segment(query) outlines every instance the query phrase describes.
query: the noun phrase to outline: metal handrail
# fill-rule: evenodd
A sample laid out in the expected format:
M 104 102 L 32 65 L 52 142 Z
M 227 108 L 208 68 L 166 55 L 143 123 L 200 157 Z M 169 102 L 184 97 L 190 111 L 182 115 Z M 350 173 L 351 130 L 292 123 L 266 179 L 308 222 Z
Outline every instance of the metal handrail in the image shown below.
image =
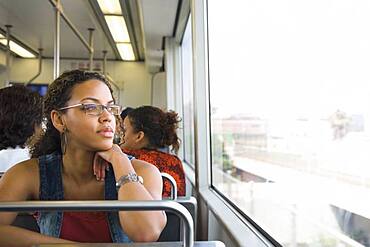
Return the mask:
M 176 181 L 170 174 L 162 172 L 161 174 L 162 178 L 164 178 L 166 179 L 170 182 L 171 186 L 171 198 L 172 200 L 176 200 L 177 198 L 177 185 Z
M 54 49 L 53 68 L 54 66 L 53 75 L 53 79 L 54 79 L 58 78 L 60 71 L 60 25 L 61 9 L 60 0 L 56 0 L 56 2 L 52 1 L 54 3 L 55 13 L 55 24 L 54 43 Z
M 140 211 L 163 210 L 172 212 L 178 216 L 182 221 L 185 227 L 183 245 L 186 247 L 194 247 L 194 236 L 193 221 L 192 217 L 185 207 L 176 202 L 167 200 L 139 201 L 111 201 L 43 201 L 9 202 L 0 202 L 0 212 L 16 212 L 23 211 L 21 212 L 48 211 L 114 211 L 118 210 L 133 211 Z
M 93 44 L 93 28 L 89 29 L 89 42 L 87 42 L 83 36 L 74 25 L 72 22 L 64 12 L 61 4 L 61 0 L 48 0 L 53 6 L 55 10 L 55 23 L 54 46 L 54 80 L 59 76 L 60 68 L 60 22 L 61 16 L 65 22 L 79 39 L 89 52 L 89 58 L 90 64 L 89 69 L 92 70 L 92 64 L 94 51 Z
M 25 86 L 26 86 L 34 80 L 41 74 L 42 70 L 42 53 L 43 49 L 41 48 L 38 49 L 39 53 L 38 60 L 39 63 L 38 70 L 37 74 L 33 77 L 26 83 L 25 82 Z
M 105 77 L 106 77 L 111 84 L 112 85 L 117 89 L 118 95 L 118 99 L 120 99 L 121 91 L 121 89 L 119 85 L 113 80 L 111 76 L 106 73 Z
M 6 54 L 6 82 L 5 86 L 9 86 L 10 80 L 10 51 L 11 53 L 10 46 L 10 30 L 12 26 L 13 25 L 5 25 L 6 29 L 6 49 L 7 47 Z
M 71 29 L 79 39 L 89 52 L 93 53 L 94 51 L 93 47 L 91 46 L 90 46 L 89 42 L 87 42 L 83 36 L 74 25 L 64 12 L 61 6 L 61 3 L 57 1 L 53 0 L 49 0 L 49 1 L 53 6 L 53 7 L 57 9 L 62 17 L 66 23 Z

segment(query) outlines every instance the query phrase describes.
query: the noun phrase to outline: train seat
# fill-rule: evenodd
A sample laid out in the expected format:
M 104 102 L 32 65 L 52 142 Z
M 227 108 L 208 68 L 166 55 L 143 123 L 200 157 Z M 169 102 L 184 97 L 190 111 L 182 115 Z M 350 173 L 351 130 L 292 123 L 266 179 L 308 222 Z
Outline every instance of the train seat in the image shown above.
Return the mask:
M 169 212 L 166 212 L 167 216 L 167 223 L 159 238 L 158 242 L 167 242 L 178 241 L 182 240 L 181 238 L 183 229 L 180 218 L 173 213 Z M 12 225 L 36 232 L 39 232 L 39 228 L 35 219 L 33 216 L 27 213 L 19 213 L 16 218 Z M 193 197 L 188 198 L 184 197 L 179 197 L 176 201 L 185 207 L 191 214 L 194 221 L 194 229 L 196 229 L 196 218 L 197 202 L 195 198 Z
M 12 226 L 16 226 L 22 228 L 32 231 L 37 232 L 39 232 L 39 228 L 35 218 L 30 214 L 26 212 L 19 212 L 15 220 L 13 221 Z
M 167 223 L 160 236 L 158 241 L 161 242 L 166 242 L 179 241 L 183 239 L 181 239 L 183 228 L 180 218 L 176 215 L 175 214 L 170 212 L 166 212 L 167 218 Z M 178 197 L 175 201 L 179 203 L 187 209 L 191 215 L 193 219 L 194 225 L 194 230 L 196 233 L 197 201 L 194 197 Z
M 167 223 L 159 238 L 158 242 L 166 242 L 181 241 L 181 239 L 183 228 L 180 218 L 175 214 L 170 212 L 166 212 L 167 216 Z M 177 202 L 184 206 L 190 213 L 193 219 L 194 225 L 194 229 L 196 229 L 196 222 L 197 202 L 194 197 L 177 197 L 176 183 L 174 179 L 170 175 L 166 174 L 162 174 L 163 178 L 169 180 L 173 188 L 171 192 L 172 192 L 171 198 L 164 198 L 164 200 L 169 200 L 173 199 Z M 26 229 L 32 231 L 39 232 L 39 228 L 35 219 L 31 214 L 20 212 L 17 216 L 12 225 Z

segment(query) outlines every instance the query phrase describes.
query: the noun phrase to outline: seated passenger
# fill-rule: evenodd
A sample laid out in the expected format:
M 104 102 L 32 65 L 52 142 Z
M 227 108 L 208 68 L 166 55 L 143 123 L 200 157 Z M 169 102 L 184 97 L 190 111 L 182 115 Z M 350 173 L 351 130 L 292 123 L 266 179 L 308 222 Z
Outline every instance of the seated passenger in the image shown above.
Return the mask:
M 113 140 L 115 125 L 115 115 L 120 114 L 120 107 L 116 105 L 112 95 L 112 89 L 105 77 L 98 73 L 75 70 L 69 72 L 65 72 L 50 85 L 44 101 L 44 114 L 46 118 L 46 131 L 31 150 L 33 159 L 28 160 L 18 164 L 7 171 L 0 181 L 0 201 L 49 200 L 117 200 L 121 201 L 142 200 L 161 200 L 162 186 L 162 180 L 159 171 L 153 166 L 143 161 L 132 159 L 121 151 L 119 146 L 113 144 Z M 166 223 L 166 215 L 161 211 L 82 212 L 38 212 L 38 222 L 41 234 L 10 226 L 17 213 L 0 213 L 0 246 L 30 246 L 36 243 L 66 243 L 70 241 L 87 242 L 111 242 L 156 241 Z M 109 161 L 109 169 L 102 174 L 93 172 L 93 166 Z M 116 190 L 116 180 L 120 185 Z
M 17 163 L 26 160 L 30 158 L 29 150 L 27 146 L 31 143 L 31 139 L 39 133 L 41 129 L 42 115 L 42 97 L 37 93 L 31 91 L 24 86 L 17 85 L 0 89 L 0 173 L 4 172 Z
M 132 111 L 133 110 L 135 109 L 131 107 L 127 107 L 123 109 L 120 115 L 122 120 L 123 120 L 127 117 L 128 113 Z
M 119 144 L 121 143 L 121 139 L 123 135 L 123 122 L 122 120 L 126 117 L 128 113 L 134 109 L 135 108 L 127 107 L 125 108 L 124 108 L 120 114 L 121 118 L 117 118 L 116 125 L 116 133 L 114 142 L 115 144 Z
M 123 121 L 124 134 L 121 146 L 122 150 L 127 154 L 132 155 L 138 159 L 146 161 L 154 165 L 162 172 L 170 174 L 177 181 L 178 196 L 185 196 L 185 175 L 181 160 L 177 156 L 158 150 L 172 146 L 173 151 L 177 153 L 180 144 L 176 131 L 178 127 L 179 119 L 178 114 L 172 111 L 165 112 L 156 107 L 150 106 L 142 106 L 130 111 L 127 116 Z M 162 197 L 169 197 L 171 192 L 171 186 L 169 182 L 165 180 Z

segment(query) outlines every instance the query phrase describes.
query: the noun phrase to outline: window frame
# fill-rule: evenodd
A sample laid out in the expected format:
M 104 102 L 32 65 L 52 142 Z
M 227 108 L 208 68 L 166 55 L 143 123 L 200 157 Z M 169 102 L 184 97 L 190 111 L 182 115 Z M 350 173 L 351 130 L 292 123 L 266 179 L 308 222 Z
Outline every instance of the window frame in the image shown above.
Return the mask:
M 182 88 L 181 87 L 182 99 L 182 103 L 183 137 L 183 146 L 183 159 L 190 168 L 194 170 L 195 169 L 195 142 L 193 142 L 193 145 L 189 148 L 192 148 L 191 153 L 192 151 L 193 158 L 194 160 L 189 160 L 187 156 L 186 157 L 186 153 L 188 150 L 186 148 L 186 141 L 185 134 L 186 136 L 185 125 L 185 103 L 185 92 L 184 87 L 185 89 L 183 63 L 184 62 L 183 57 L 183 44 L 186 32 L 188 28 L 190 28 L 190 32 L 191 38 L 190 42 L 192 42 L 192 38 L 193 36 L 192 31 L 192 27 L 188 25 L 192 23 L 191 12 L 190 12 L 187 19 L 181 39 L 180 46 L 180 62 L 179 66 L 181 69 L 181 78 L 182 84 L 181 82 Z M 194 89 L 194 69 L 193 60 L 192 62 L 192 73 L 191 77 L 192 79 L 191 84 L 193 84 L 189 86 L 192 86 L 191 91 L 192 91 L 190 96 L 194 97 L 190 98 L 191 104 L 193 108 L 193 113 L 195 112 Z M 195 116 L 193 115 L 191 120 L 193 120 L 192 125 L 192 130 L 190 130 L 191 137 L 194 141 L 195 133 L 194 128 Z M 191 52 L 191 57 L 195 57 L 193 55 L 194 49 Z M 192 46 L 193 48 L 193 44 L 191 44 Z M 188 86 L 190 85 L 185 85 Z
M 195 177 L 196 181 L 193 184 L 198 191 L 202 199 L 206 200 L 208 208 L 216 215 L 223 226 L 240 246 L 245 245 L 245 243 L 249 243 L 254 246 L 280 246 L 276 241 L 274 245 L 268 235 L 267 237 L 258 229 L 246 219 L 227 201 L 216 190 L 212 188 L 211 177 L 211 151 L 210 110 L 209 83 L 210 77 L 208 63 L 208 15 L 207 0 L 191 0 L 193 52 L 193 74 L 194 78 L 193 82 L 194 88 L 194 110 L 195 153 Z

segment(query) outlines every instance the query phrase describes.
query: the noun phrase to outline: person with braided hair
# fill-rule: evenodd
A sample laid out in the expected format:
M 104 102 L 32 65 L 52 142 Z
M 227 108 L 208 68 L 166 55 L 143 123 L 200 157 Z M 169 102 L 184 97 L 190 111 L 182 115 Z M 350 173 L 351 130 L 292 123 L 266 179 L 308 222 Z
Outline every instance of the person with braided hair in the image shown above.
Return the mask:
M 123 134 L 121 146 L 124 153 L 131 155 L 138 159 L 143 160 L 156 166 L 160 172 L 164 172 L 170 174 L 176 180 L 178 192 L 178 196 L 185 196 L 186 189 L 185 180 L 185 174 L 181 160 L 175 155 L 160 151 L 171 146 L 173 152 L 177 155 L 180 145 L 180 141 L 176 132 L 180 120 L 177 113 L 173 111 L 166 112 L 154 106 L 142 106 L 128 112 L 127 116 L 123 120 Z M 171 192 L 171 186 L 168 181 L 164 181 L 164 186 L 162 194 L 163 197 L 169 197 Z

